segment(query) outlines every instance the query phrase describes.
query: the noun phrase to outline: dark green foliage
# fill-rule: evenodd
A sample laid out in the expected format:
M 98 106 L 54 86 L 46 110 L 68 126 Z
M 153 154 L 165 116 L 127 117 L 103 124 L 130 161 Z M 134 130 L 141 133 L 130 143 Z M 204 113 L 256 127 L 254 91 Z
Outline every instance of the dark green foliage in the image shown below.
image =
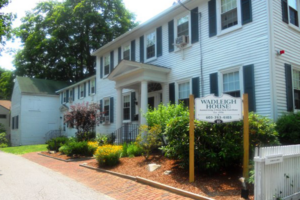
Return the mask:
M 27 12 L 25 17 L 22 20 L 22 25 L 15 30 L 16 36 L 19 37 L 24 45 L 24 48 L 18 52 L 15 58 L 14 63 L 16 67 L 16 75 L 55 80 L 60 80 L 74 82 L 81 80 L 86 76 L 95 74 L 95 67 L 96 59 L 91 53 L 131 29 L 137 24 L 134 21 L 134 15 L 127 10 L 121 0 L 87 0 L 83 1 L 67 0 L 62 1 L 48 0 L 48 1 L 39 3 L 31 12 Z
M 74 141 L 71 141 L 64 145 L 64 149 L 61 149 L 67 153 L 67 155 L 73 156 L 74 155 L 79 155 L 92 156 L 93 154 L 93 150 L 88 148 L 88 143 L 85 141 L 78 142 Z
M 10 100 L 11 98 L 13 87 L 13 81 L 14 77 L 13 76 L 13 72 L 6 70 L 1 73 L 1 69 L 0 72 L 0 97 L 1 99 Z
M 212 124 L 204 122 L 195 121 L 195 164 L 197 168 L 211 172 L 218 171 L 222 169 L 232 167 L 235 165 L 239 166 L 242 164 L 243 148 L 243 122 L 237 122 L 222 124 Z M 189 159 L 189 116 L 187 112 L 186 114 L 169 120 L 165 133 L 168 144 L 162 148 L 167 156 L 176 158 L 180 160 L 183 167 L 188 167 Z M 253 152 L 255 146 L 275 145 L 279 144 L 276 131 L 275 130 L 275 125 L 268 119 L 260 116 L 256 114 L 250 113 L 249 116 L 250 140 L 250 152 Z
M 129 144 L 128 143 L 127 149 L 127 153 L 128 157 L 133 157 L 142 155 L 143 151 L 141 148 L 134 143 L 133 142 Z M 124 147 L 123 145 L 123 149 L 124 151 Z
M 0 132 L 0 148 L 7 147 L 8 145 L 8 141 L 6 137 L 6 133 L 4 132 Z
M 113 133 L 107 136 L 107 144 L 114 144 L 116 137 Z
M 294 113 L 286 114 L 280 117 L 277 121 L 276 130 L 278 131 L 279 135 L 280 142 L 284 145 L 296 144 L 300 144 L 300 112 L 296 112 L 298 113 Z
M 128 147 L 128 145 L 125 141 L 122 146 L 122 155 L 120 156 L 124 157 L 128 157 L 127 151 Z
M 12 23 L 13 21 L 16 17 L 16 15 L 14 15 L 11 13 L 2 13 L 1 11 L 0 17 L 0 55 L 3 49 L 4 44 L 5 46 L 5 40 L 11 38 L 12 27 Z M 0 10 L 2 10 L 3 7 L 7 6 L 10 1 L 8 0 L 1 0 L 0 3 Z
M 92 131 L 88 131 L 86 132 L 76 132 L 76 137 L 77 141 L 90 141 L 95 139 L 96 137 L 96 133 Z
M 68 138 L 64 136 L 60 136 L 60 137 L 53 138 L 47 141 L 46 144 L 48 144 L 47 149 L 53 151 L 58 151 L 60 147 L 67 143 L 68 141 L 69 143 L 69 139 Z
M 104 134 L 97 134 L 95 141 L 97 141 L 99 146 L 106 145 L 108 140 L 108 136 Z
M 3 124 L 0 123 L 0 133 L 5 132 L 6 132 L 6 131 Z

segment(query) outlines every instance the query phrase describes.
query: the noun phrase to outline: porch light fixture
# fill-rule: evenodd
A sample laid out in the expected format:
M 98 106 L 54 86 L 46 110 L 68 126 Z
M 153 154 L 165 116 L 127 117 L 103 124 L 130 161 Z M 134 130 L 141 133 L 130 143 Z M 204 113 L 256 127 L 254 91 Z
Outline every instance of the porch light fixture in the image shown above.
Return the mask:
M 285 51 L 283 50 L 278 50 L 276 51 L 277 55 L 281 55 L 285 53 Z

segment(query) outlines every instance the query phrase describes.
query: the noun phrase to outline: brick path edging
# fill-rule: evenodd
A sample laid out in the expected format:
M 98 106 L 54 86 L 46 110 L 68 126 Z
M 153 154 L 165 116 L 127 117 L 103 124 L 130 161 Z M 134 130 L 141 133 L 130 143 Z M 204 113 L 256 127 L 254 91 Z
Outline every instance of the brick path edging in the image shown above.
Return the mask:
M 95 159 L 93 158 L 86 158 L 72 159 L 67 159 L 67 160 L 55 157 L 54 157 L 40 153 L 37 154 L 40 155 L 50 158 L 66 162 L 81 161 L 90 160 L 91 159 Z
M 207 197 L 203 196 L 193 193 L 183 190 L 173 187 L 167 185 L 154 181 L 153 181 L 140 177 L 131 176 L 115 172 L 108 170 L 97 168 L 89 166 L 85 163 L 81 164 L 79 166 L 94 170 L 102 172 L 107 173 L 118 176 L 122 178 L 124 178 L 139 182 L 140 183 L 148 185 L 161 189 L 178 194 L 184 196 L 195 199 L 200 200 L 214 200 L 214 199 Z

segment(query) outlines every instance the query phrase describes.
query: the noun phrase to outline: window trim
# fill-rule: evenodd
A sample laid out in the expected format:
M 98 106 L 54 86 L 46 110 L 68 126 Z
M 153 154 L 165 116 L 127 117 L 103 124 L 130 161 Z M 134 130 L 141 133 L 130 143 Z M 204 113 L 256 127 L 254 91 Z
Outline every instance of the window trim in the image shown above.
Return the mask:
M 123 93 L 122 96 L 122 119 L 123 123 L 128 123 L 132 121 L 131 116 L 131 92 L 126 92 L 128 93 Z M 125 120 L 124 119 L 124 98 L 125 96 L 129 96 L 129 119 Z
M 180 50 L 181 49 L 187 48 L 191 46 L 192 45 L 191 42 L 191 36 L 192 38 L 191 34 L 192 30 L 191 29 L 191 16 L 190 12 L 187 11 L 179 15 L 174 18 L 174 51 L 176 52 Z M 178 48 L 176 45 L 176 40 L 178 37 L 178 29 L 177 31 L 178 25 L 178 20 L 183 17 L 184 17 L 187 16 L 188 18 L 189 33 L 188 38 L 188 43 L 184 46 L 182 48 Z
M 217 0 L 217 36 L 221 36 L 222 35 L 236 30 L 242 28 L 242 20 L 241 5 L 240 0 L 236 0 L 237 6 L 237 13 L 238 21 L 237 25 L 235 25 L 231 27 L 227 28 L 223 30 L 222 31 L 221 24 L 221 0 Z
M 96 93 L 95 88 L 96 90 L 96 79 L 91 79 L 90 82 L 90 95 L 95 95 Z M 92 88 L 94 87 L 94 92 L 92 92 Z M 94 85 L 92 84 L 94 81 Z
M 102 124 L 107 125 L 105 124 L 109 125 L 110 123 L 110 110 L 111 106 L 110 101 L 110 97 L 105 97 L 104 99 L 103 97 L 103 102 L 102 109 L 104 113 L 105 109 L 105 101 L 108 101 L 109 107 L 108 109 L 109 113 L 108 115 L 105 115 L 105 113 L 103 114 L 104 118 L 108 117 L 108 123 L 105 123 L 105 119 L 104 119 Z
M 111 62 L 110 61 L 111 57 L 110 59 L 110 53 L 108 53 L 104 55 L 103 58 L 103 78 L 106 78 L 110 73 L 110 68 Z M 106 64 L 105 66 L 105 62 L 106 59 L 104 58 L 108 57 L 108 70 L 109 71 L 108 74 L 105 74 L 105 67 L 106 65 L 107 66 Z
M 73 88 L 72 87 L 69 91 L 69 102 L 71 102 L 72 101 L 73 103 L 73 94 L 74 96 L 73 92 Z M 72 96 L 71 94 L 72 92 Z
M 152 29 L 154 30 L 148 31 L 149 32 L 145 33 L 144 38 L 144 57 L 145 63 L 150 62 L 157 59 L 157 38 L 156 29 Z M 155 37 L 155 41 L 154 39 L 155 45 L 154 49 L 155 51 L 155 55 L 153 57 L 149 58 L 147 58 L 147 36 L 151 34 L 154 33 Z
M 299 0 L 296 0 L 298 16 L 298 26 L 294 25 L 295 24 L 290 23 L 290 10 L 289 1 L 291 0 L 287 0 L 287 5 L 288 19 L 288 23 L 289 27 L 294 29 L 298 31 L 300 31 L 300 15 L 299 17 L 300 11 L 300 4 Z
M 122 44 L 121 53 L 121 59 L 124 60 L 124 53 L 125 47 L 127 47 L 128 45 L 129 49 L 129 59 L 127 60 L 131 60 L 131 44 L 132 43 L 129 42 L 125 43 L 123 46 Z
M 293 74 L 294 76 L 293 71 L 295 70 L 300 72 L 300 67 L 299 65 L 291 64 L 292 68 L 291 66 L 292 74 L 292 85 L 293 93 L 292 91 L 293 99 L 293 107 L 294 113 L 299 112 L 300 112 L 300 109 L 296 109 L 295 102 L 295 98 L 294 89 L 295 91 L 294 86 L 294 81 L 293 76 L 294 78 Z
M 188 77 L 190 78 L 181 79 L 176 81 L 175 84 L 175 100 L 176 104 L 178 104 L 180 99 L 179 98 L 179 84 L 181 84 L 189 82 L 189 92 L 190 90 L 189 94 L 192 94 L 192 77 Z
M 63 92 L 63 103 L 67 103 L 66 98 L 67 100 L 67 94 L 66 90 L 64 91 Z
M 239 66 L 228 67 L 230 68 L 220 69 L 218 72 L 218 80 L 219 94 L 223 95 L 224 94 L 223 83 L 223 75 L 226 74 L 239 71 L 239 80 L 240 92 L 240 96 L 241 98 L 244 92 L 244 89 L 243 84 L 244 86 L 243 73 L 243 65 L 237 65 Z
M 83 99 L 84 97 L 84 83 L 80 84 L 80 88 L 79 86 L 80 92 L 80 99 Z

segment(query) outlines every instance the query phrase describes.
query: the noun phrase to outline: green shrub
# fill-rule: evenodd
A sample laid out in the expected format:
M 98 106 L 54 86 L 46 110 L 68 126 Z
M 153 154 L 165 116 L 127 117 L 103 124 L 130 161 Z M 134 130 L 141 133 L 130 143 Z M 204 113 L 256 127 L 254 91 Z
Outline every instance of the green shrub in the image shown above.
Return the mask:
M 69 146 L 68 145 L 64 145 L 59 148 L 59 152 L 60 152 L 66 155 L 71 155 L 71 151 L 72 152 Z
M 134 143 L 130 143 L 129 145 L 128 143 L 127 149 L 127 153 L 128 157 L 133 157 L 142 155 L 143 151 L 139 146 Z M 124 149 L 124 146 L 123 147 Z
M 99 146 L 97 141 L 90 141 L 86 144 L 88 144 L 88 155 L 90 155 L 90 156 L 94 155 L 94 154 L 98 147 Z
M 286 114 L 280 117 L 277 121 L 276 130 L 278 131 L 279 135 L 280 142 L 284 145 L 296 144 L 300 144 L 300 112 L 296 112 L 298 113 L 293 114 L 295 113 Z
M 155 125 L 151 127 L 150 127 L 146 125 L 141 125 L 139 131 L 140 129 L 140 132 L 137 137 L 136 139 L 136 143 L 135 144 L 144 152 L 144 156 L 146 160 L 149 158 L 150 154 L 153 149 L 161 146 L 161 140 L 159 136 L 160 132 L 161 134 L 161 129 L 160 125 Z
M 107 135 L 103 134 L 97 134 L 96 137 L 95 141 L 97 141 L 99 146 L 106 145 L 108 140 L 108 139 Z
M 4 125 L 1 123 L 0 124 L 0 133 L 6 132 Z
M 1 143 L 0 146 L 0 148 L 4 148 L 8 147 L 8 144 L 4 143 Z
M 221 124 L 212 124 L 195 120 L 195 164 L 198 168 L 212 172 L 236 165 L 240 166 L 242 164 L 243 152 L 243 122 L 237 122 Z M 168 144 L 160 149 L 165 152 L 166 156 L 175 158 L 181 160 L 181 165 L 184 167 L 188 167 L 189 161 L 189 115 L 183 115 L 185 116 L 176 117 L 169 120 L 165 133 Z M 269 119 L 250 112 L 249 116 L 250 148 L 250 152 L 253 152 L 255 146 L 275 145 L 279 144 L 276 131 L 275 130 L 275 125 Z
M 0 131 L 0 144 L 6 145 L 5 144 L 7 145 L 8 143 L 8 141 L 6 137 L 6 133 L 4 132 L 1 133 Z
M 88 156 L 92 155 L 92 152 L 89 152 L 88 145 L 89 144 L 85 141 L 77 142 L 71 141 L 73 142 L 68 142 L 66 145 L 68 149 L 69 147 L 70 153 L 67 155 L 72 155 L 70 156 L 77 155 L 84 155 Z
M 96 159 L 99 164 L 99 166 L 113 166 L 118 164 L 119 162 L 119 158 L 121 157 L 122 151 L 122 146 L 112 145 L 102 145 L 104 146 L 99 146 L 96 151 L 95 154 Z
M 96 133 L 92 131 L 88 131 L 86 132 L 76 132 L 76 137 L 77 141 L 87 141 L 94 140 L 96 136 Z
M 127 151 L 128 147 L 128 145 L 125 141 L 122 146 L 122 157 L 128 157 Z
M 47 148 L 49 150 L 54 151 L 58 151 L 60 147 L 67 143 L 68 141 L 69 143 L 69 139 L 68 138 L 64 136 L 60 136 L 60 137 L 53 138 L 47 141 L 46 144 L 48 145 Z

